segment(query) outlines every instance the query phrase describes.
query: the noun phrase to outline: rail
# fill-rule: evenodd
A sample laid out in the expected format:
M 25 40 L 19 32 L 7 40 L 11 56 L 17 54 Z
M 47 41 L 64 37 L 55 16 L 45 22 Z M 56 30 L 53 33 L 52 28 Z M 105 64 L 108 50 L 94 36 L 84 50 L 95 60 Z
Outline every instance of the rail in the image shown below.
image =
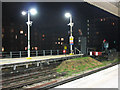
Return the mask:
M 36 56 L 40 56 L 53 55 L 59 55 L 63 54 L 62 50 L 34 50 L 36 51 L 31 51 L 30 53 L 31 57 Z M 0 57 L 3 58 L 16 58 L 27 57 L 27 51 L 12 51 L 10 52 L 0 52 Z

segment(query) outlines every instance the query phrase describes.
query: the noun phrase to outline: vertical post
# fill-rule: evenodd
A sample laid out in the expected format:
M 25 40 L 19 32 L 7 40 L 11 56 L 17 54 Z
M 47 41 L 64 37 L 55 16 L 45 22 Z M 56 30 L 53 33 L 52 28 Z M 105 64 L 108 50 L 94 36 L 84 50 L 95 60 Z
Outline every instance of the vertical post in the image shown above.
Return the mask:
M 51 56 L 52 54 L 52 49 L 51 51 Z
M 76 46 L 75 48 L 75 55 L 76 53 Z
M 12 52 L 10 52 L 10 58 L 12 58 Z
M 20 57 L 21 59 L 21 55 L 22 55 L 20 50 L 19 55 L 20 53 Z
M 74 37 L 72 35 L 72 29 L 73 25 L 72 20 L 72 16 L 70 16 L 70 24 L 69 22 L 70 28 L 70 37 Z M 70 52 L 72 55 L 73 52 L 72 45 L 70 45 Z
M 38 51 L 36 51 L 36 56 L 38 56 Z
M 45 56 L 45 50 L 43 50 L 43 56 Z
M 57 50 L 57 55 L 59 55 L 59 50 Z
M 27 21 L 28 27 L 28 57 L 30 57 L 30 12 L 28 10 L 28 23 Z

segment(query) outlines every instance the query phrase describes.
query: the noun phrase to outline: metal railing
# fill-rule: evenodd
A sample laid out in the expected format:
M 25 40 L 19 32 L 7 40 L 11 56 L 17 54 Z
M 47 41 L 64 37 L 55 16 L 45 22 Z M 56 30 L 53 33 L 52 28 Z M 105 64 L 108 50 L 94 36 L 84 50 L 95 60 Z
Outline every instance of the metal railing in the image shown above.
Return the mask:
M 31 57 L 36 56 L 40 56 L 53 55 L 59 55 L 63 54 L 63 51 L 61 50 L 34 50 L 36 51 L 31 51 L 30 53 Z M 0 52 L 0 57 L 3 58 L 16 58 L 27 57 L 27 51 L 12 51 L 10 52 Z

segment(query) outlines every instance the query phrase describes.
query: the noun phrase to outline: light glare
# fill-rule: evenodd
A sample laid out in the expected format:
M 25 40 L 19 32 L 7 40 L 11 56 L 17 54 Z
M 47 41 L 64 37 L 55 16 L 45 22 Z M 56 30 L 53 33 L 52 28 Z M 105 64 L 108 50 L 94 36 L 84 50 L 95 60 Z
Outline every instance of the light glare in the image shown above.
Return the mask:
M 37 13 L 36 9 L 31 9 L 30 12 L 32 15 L 38 14 Z
M 67 13 L 66 12 L 65 17 L 69 18 L 71 15 L 70 13 Z
M 22 15 L 26 15 L 26 12 L 24 11 L 22 11 Z

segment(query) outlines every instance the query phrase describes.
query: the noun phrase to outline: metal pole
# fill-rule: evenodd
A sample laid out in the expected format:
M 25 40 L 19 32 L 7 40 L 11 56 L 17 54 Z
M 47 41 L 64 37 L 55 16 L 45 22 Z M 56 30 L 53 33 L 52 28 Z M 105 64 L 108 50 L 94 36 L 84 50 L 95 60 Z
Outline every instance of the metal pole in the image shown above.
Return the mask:
M 28 27 L 28 57 L 30 57 L 30 12 L 28 10 L 28 23 L 27 21 Z
M 21 57 L 21 50 L 20 52 L 20 59 Z
M 70 36 L 72 36 L 72 27 L 73 25 L 72 20 L 72 16 L 70 16 Z M 70 53 L 72 54 L 73 53 L 72 46 L 71 44 L 70 46 Z

